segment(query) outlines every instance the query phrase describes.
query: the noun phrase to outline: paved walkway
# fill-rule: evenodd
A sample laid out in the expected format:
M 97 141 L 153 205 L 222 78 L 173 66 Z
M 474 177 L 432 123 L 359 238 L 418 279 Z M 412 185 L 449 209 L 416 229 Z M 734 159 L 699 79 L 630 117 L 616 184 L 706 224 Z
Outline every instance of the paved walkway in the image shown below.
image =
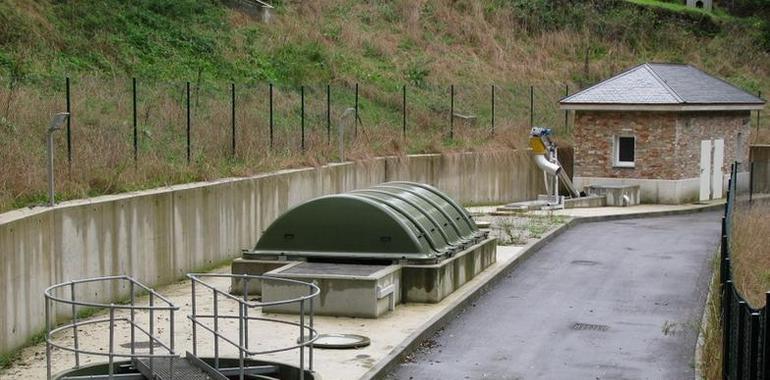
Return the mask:
M 707 212 L 682 216 L 589 223 L 580 225 L 564 233 L 515 270 L 431 340 L 422 345 L 424 349 L 415 353 L 412 361 L 402 364 L 388 377 L 394 379 L 688 379 L 694 376 L 694 350 L 711 272 L 710 263 L 719 239 L 720 212 Z

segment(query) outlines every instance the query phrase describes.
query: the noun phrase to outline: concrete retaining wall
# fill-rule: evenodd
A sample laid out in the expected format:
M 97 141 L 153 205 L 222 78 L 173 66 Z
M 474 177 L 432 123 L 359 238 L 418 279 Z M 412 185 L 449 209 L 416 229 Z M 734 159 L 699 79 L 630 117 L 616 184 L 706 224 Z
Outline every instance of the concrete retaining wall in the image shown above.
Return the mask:
M 22 346 L 31 336 L 44 328 L 44 312 L 43 291 L 48 285 L 73 279 L 126 273 L 151 286 L 158 286 L 175 281 L 190 271 L 199 270 L 238 256 L 241 249 L 252 247 L 266 227 L 288 208 L 298 203 L 320 195 L 347 191 L 391 180 L 409 180 L 432 184 L 464 204 L 498 203 L 533 199 L 542 191 L 542 174 L 534 167 L 526 152 L 503 151 L 491 153 L 472 153 L 379 158 L 313 168 L 287 170 L 251 177 L 174 186 L 166 188 L 67 202 L 54 207 L 18 210 L 0 215 L 0 354 Z M 122 295 L 120 287 L 89 288 L 89 299 L 109 302 Z

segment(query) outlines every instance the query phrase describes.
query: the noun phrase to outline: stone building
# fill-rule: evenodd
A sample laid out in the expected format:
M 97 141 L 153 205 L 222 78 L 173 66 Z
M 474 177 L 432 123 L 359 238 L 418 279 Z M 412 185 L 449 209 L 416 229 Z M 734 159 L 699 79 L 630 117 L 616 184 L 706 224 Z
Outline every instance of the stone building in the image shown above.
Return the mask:
M 747 160 L 750 129 L 751 111 L 763 108 L 763 100 L 690 65 L 668 64 L 641 64 L 560 101 L 560 108 L 574 112 L 574 182 L 579 189 L 589 185 L 640 185 L 641 202 L 675 204 L 722 198 L 731 162 Z

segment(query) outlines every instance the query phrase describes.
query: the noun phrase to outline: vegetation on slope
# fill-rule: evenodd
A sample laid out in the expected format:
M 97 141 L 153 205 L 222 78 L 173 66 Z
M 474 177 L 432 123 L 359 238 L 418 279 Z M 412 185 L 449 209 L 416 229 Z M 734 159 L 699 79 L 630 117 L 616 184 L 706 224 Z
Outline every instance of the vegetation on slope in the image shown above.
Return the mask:
M 763 201 L 758 201 L 752 205 L 737 205 L 734 216 L 731 239 L 731 262 L 734 275 L 734 283 L 741 293 L 754 308 L 764 307 L 766 300 L 766 292 L 770 291 L 770 252 L 768 248 L 770 241 L 770 224 L 767 220 L 767 216 L 770 211 L 770 203 Z
M 64 107 L 63 76 L 72 77 L 74 162 L 71 175 L 61 158 L 57 169 L 62 197 L 72 198 L 231 175 L 246 175 L 271 168 L 322 163 L 336 158 L 336 149 L 325 144 L 325 84 L 332 84 L 334 125 L 344 109 L 354 104 L 353 85 L 360 82 L 362 130 L 351 144 L 348 157 L 482 148 L 488 146 L 517 146 L 529 123 L 529 85 L 535 85 L 536 122 L 554 127 L 563 124 L 556 103 L 567 85 L 574 90 L 644 61 L 689 62 L 752 91 L 770 92 L 770 72 L 761 19 L 734 17 L 701 17 L 619 0 L 574 2 L 546 0 L 494 0 L 483 2 L 467 0 L 373 0 L 277 1 L 272 22 L 264 23 L 241 9 L 236 0 L 107 0 L 45 1 L 7 0 L 0 3 L 0 155 L 0 210 L 41 201 L 45 189 L 43 137 L 49 116 Z M 447 138 L 448 84 L 457 85 L 456 111 L 478 116 L 476 126 L 457 125 L 462 129 L 454 139 Z M 187 165 L 184 142 L 184 81 L 193 82 L 193 158 Z M 139 78 L 139 165 L 133 169 L 130 76 Z M 235 158 L 229 155 L 229 81 L 237 84 L 238 149 Z M 276 148 L 267 148 L 267 81 L 276 84 Z M 303 153 L 299 148 L 299 89 L 306 84 L 308 147 Z M 400 139 L 401 85 L 408 85 L 408 140 Z M 497 138 L 490 139 L 490 83 L 497 83 Z M 57 136 L 57 151 L 65 151 L 64 135 Z M 569 141 L 568 130 L 559 130 L 562 139 Z

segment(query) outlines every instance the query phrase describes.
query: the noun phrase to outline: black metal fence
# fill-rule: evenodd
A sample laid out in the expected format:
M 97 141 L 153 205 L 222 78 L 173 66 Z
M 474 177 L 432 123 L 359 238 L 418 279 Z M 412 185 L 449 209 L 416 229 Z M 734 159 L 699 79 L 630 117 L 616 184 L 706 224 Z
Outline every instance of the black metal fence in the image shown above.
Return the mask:
M 215 158 L 234 157 L 257 142 L 264 148 L 303 151 L 312 144 L 331 143 L 344 109 L 355 109 L 355 122 L 351 124 L 351 138 L 367 132 L 363 129 L 387 128 L 390 136 L 406 140 L 428 130 L 444 139 L 487 138 L 511 125 L 542 125 L 562 131 L 569 129 L 567 113 L 558 109 L 558 100 L 571 92 L 569 85 L 562 83 L 516 84 L 429 84 L 413 85 L 391 84 L 315 84 L 300 86 L 280 86 L 269 83 L 171 82 L 148 81 L 135 78 L 66 78 L 38 83 L 19 83 L 0 78 L 0 125 L 12 129 L 45 126 L 53 110 L 69 112 L 64 146 L 69 165 L 78 159 L 78 152 L 94 144 L 82 135 L 89 129 L 103 129 L 116 136 L 122 156 L 136 162 L 147 156 L 149 145 L 160 138 L 173 140 L 172 148 L 188 163 L 199 155 Z
M 724 216 L 722 220 L 721 252 L 720 258 L 721 312 L 723 328 L 722 345 L 722 375 L 725 380 L 761 379 L 770 380 L 770 292 L 766 292 L 766 305 L 759 309 L 753 307 L 735 286 L 731 263 L 731 235 L 736 204 L 751 207 L 751 203 L 755 202 L 755 185 L 756 163 L 751 163 L 747 171 L 740 172 L 740 164 L 736 162 L 732 166 L 728 189 Z

